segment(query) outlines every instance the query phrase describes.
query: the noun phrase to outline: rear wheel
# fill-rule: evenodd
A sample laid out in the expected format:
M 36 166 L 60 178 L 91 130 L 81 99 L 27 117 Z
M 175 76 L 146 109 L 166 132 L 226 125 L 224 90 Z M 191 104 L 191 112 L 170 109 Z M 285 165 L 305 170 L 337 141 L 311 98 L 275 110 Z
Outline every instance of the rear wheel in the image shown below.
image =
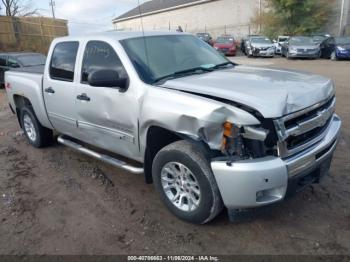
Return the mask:
M 222 210 L 223 206 L 219 190 L 204 150 L 198 145 L 185 141 L 178 141 L 163 148 L 156 156 L 153 163 L 152 174 L 156 189 L 159 193 L 162 200 L 169 210 L 175 215 L 181 219 L 192 223 L 201 224 L 207 223 L 211 220 Z
M 28 142 L 33 146 L 39 148 L 47 146 L 51 144 L 53 139 L 53 134 L 52 130 L 42 126 L 35 115 L 31 107 L 27 106 L 21 109 L 20 117 L 21 123 L 23 130 Z

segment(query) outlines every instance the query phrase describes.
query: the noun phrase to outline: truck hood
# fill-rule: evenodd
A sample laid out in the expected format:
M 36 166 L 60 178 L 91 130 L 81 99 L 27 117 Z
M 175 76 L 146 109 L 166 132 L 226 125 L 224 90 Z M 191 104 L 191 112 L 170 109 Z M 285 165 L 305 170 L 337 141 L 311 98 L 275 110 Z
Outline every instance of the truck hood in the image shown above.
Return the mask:
M 275 45 L 272 43 L 253 43 L 250 45 L 254 48 L 259 48 L 257 49 L 263 48 L 267 48 L 272 47 Z
M 215 71 L 208 73 L 169 80 L 162 85 L 164 87 L 193 93 L 201 95 L 205 95 L 228 100 L 250 107 L 260 112 L 266 118 L 277 118 L 306 108 L 326 99 L 334 94 L 334 88 L 332 80 L 321 76 L 295 71 L 243 66 L 236 66 L 233 68 Z

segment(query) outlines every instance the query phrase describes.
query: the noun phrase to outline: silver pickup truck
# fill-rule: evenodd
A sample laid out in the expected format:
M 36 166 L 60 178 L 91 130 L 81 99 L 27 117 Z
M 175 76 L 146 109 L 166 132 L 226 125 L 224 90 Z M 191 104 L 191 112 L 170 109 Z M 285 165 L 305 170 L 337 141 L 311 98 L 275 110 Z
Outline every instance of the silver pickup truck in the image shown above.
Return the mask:
M 16 115 L 29 143 L 37 148 L 49 145 L 57 135 L 58 142 L 127 171 L 143 174 L 147 183 L 153 182 L 167 208 L 178 217 L 189 222 L 203 224 L 214 218 L 225 206 L 232 221 L 239 219 L 242 212 L 278 202 L 309 185 L 318 182 L 323 175 L 327 174 L 340 131 L 341 121 L 335 113 L 335 90 L 333 82 L 325 77 L 293 71 L 243 66 L 232 63 L 203 41 L 189 34 L 166 32 L 111 32 L 89 36 L 59 38 L 52 42 L 45 67 L 13 70 L 5 73 L 7 95 L 11 108 Z

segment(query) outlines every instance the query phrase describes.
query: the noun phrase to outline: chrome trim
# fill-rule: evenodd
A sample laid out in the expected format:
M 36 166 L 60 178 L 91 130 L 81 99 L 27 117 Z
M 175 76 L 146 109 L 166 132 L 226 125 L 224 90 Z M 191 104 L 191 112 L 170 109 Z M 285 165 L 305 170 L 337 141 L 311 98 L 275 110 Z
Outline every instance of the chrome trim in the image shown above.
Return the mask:
M 330 107 L 321 111 L 317 112 L 315 117 L 311 119 L 304 121 L 297 122 L 297 126 L 290 129 L 288 129 L 288 134 L 296 136 L 310 131 L 316 127 L 319 127 L 324 126 L 329 119 L 335 111 L 335 101 L 334 99 Z
M 301 173 L 309 169 L 315 168 L 321 162 L 326 158 L 330 156 L 334 151 L 337 145 L 337 142 L 340 131 L 341 125 L 341 121 L 339 117 L 335 114 L 333 117 L 331 122 L 327 130 L 325 135 L 320 143 L 309 148 L 307 150 L 293 156 L 284 160 L 287 166 L 289 177 L 291 177 Z M 323 153 L 323 155 L 318 158 L 316 156 L 328 147 L 330 147 L 328 151 Z
M 333 95 L 331 98 L 327 98 L 327 99 L 320 102 L 309 107 L 291 114 L 289 114 L 281 118 L 279 118 L 285 122 L 288 120 L 290 120 L 302 115 L 303 115 L 309 112 L 322 106 L 327 103 L 331 100 L 333 99 L 335 101 L 336 99 Z
M 107 155 L 96 152 L 70 140 L 66 137 L 62 135 L 58 137 L 57 141 L 60 143 L 69 147 L 86 155 L 90 156 L 107 163 L 132 173 L 137 174 L 141 174 L 144 172 L 144 168 L 132 166 L 122 161 Z
M 285 123 L 290 120 L 294 119 L 314 110 L 326 104 L 330 101 L 329 99 L 308 108 L 286 116 L 276 120 L 274 122 L 277 134 L 279 139 L 277 144 L 278 154 L 280 157 L 285 158 L 295 154 L 317 143 L 324 138 L 327 133 L 329 129 L 330 124 L 333 120 L 334 116 L 336 99 L 334 96 L 331 103 L 328 108 L 316 112 L 313 118 L 296 122 L 296 126 L 290 128 L 286 128 Z M 308 141 L 294 148 L 289 149 L 286 141 L 289 137 L 301 135 L 306 133 L 316 128 L 324 126 L 330 119 L 330 122 L 323 132 L 317 136 Z

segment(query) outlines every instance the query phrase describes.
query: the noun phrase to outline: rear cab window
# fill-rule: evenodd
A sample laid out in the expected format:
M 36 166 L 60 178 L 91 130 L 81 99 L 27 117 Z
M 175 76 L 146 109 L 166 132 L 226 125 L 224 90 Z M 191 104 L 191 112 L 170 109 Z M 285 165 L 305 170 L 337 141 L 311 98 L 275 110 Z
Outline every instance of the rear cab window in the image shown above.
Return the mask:
M 73 82 L 77 54 L 79 46 L 79 42 L 75 41 L 69 42 L 61 42 L 56 45 L 52 53 L 49 71 L 50 77 L 52 79 L 63 81 Z

